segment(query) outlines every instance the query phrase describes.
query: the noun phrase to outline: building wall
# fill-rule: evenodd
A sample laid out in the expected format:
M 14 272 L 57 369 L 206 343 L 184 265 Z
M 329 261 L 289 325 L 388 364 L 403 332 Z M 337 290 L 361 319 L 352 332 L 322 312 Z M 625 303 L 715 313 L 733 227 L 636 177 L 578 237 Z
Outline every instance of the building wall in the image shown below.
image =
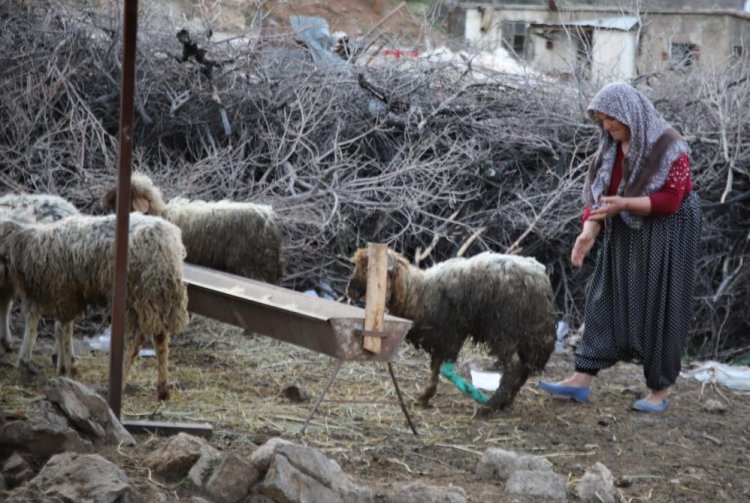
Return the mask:
M 602 84 L 607 82 L 631 79 L 636 76 L 636 32 L 628 32 L 612 30 L 598 30 L 594 32 L 591 77 L 592 82 Z
M 735 32 L 729 28 L 734 26 L 734 20 L 729 16 L 720 14 L 714 15 L 683 14 L 679 15 L 665 14 L 652 14 L 644 17 L 638 62 L 638 73 L 646 73 L 671 69 L 675 66 L 672 56 L 673 47 L 678 44 L 695 46 L 697 52 L 695 62 L 698 66 L 705 67 L 723 68 L 729 64 L 732 53 L 732 45 L 729 34 Z
M 738 12 L 734 14 L 726 11 L 655 11 L 641 13 L 641 26 L 630 32 L 611 30 L 596 30 L 590 78 L 607 80 L 608 74 L 615 78 L 629 78 L 636 75 L 676 68 L 675 56 L 685 51 L 691 52 L 690 66 L 724 68 L 738 59 L 737 54 L 747 59 L 750 55 L 750 16 Z M 483 49 L 491 50 L 503 44 L 502 23 L 512 21 L 529 23 L 562 24 L 591 19 L 634 14 L 626 10 L 578 8 L 574 10 L 553 11 L 539 6 L 515 6 L 462 4 L 466 20 L 464 35 L 465 39 Z M 564 67 L 570 72 L 575 59 L 572 55 L 575 51 L 570 41 L 558 34 L 554 37 L 552 50 L 545 48 L 547 42 L 528 35 L 528 49 L 524 55 L 534 69 L 545 72 L 561 73 Z
M 532 46 L 531 52 L 532 64 L 534 68 L 549 74 L 566 77 L 574 74 L 576 63 L 576 51 L 571 39 L 564 31 L 557 31 L 548 34 L 544 37 L 531 35 L 530 42 Z

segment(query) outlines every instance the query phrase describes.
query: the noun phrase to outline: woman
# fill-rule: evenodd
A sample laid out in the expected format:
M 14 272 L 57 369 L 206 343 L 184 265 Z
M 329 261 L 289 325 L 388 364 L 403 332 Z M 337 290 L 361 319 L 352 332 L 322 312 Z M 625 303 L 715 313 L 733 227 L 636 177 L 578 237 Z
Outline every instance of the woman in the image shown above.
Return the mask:
M 592 280 L 587 289 L 584 333 L 575 355 L 575 373 L 559 383 L 539 382 L 540 388 L 554 395 L 569 397 L 581 402 L 588 401 L 590 386 L 598 371 L 612 366 L 619 361 L 639 359 L 642 363 L 649 394 L 633 403 L 635 410 L 658 413 L 667 410 L 669 390 L 678 376 L 692 312 L 696 257 L 700 240 L 702 215 L 698 198 L 692 189 L 687 143 L 666 122 L 644 95 L 626 83 L 614 83 L 602 88 L 589 105 L 588 114 L 601 126 L 599 148 L 584 184 L 584 223 L 572 249 L 571 264 L 579 268 L 601 233 L 602 239 Z

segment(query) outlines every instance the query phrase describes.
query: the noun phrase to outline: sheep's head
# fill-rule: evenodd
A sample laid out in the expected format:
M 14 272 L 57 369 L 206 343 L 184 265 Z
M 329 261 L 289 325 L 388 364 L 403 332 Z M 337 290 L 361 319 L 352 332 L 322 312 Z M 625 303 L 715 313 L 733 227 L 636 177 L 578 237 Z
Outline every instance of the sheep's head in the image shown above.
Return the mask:
M 358 301 L 366 294 L 367 280 L 368 256 L 367 249 L 358 249 L 352 257 L 351 261 L 353 264 L 353 270 L 347 284 L 346 293 L 348 298 L 354 302 Z
M 149 177 L 141 173 L 135 172 L 131 178 L 131 189 L 130 194 L 131 200 L 130 211 L 135 211 L 151 215 L 159 215 L 164 211 L 165 207 L 162 197 L 161 191 L 155 186 Z M 113 212 L 116 210 L 117 195 L 117 185 L 108 190 L 102 198 L 101 203 L 103 207 L 106 211 Z
M 368 267 L 369 262 L 367 248 L 362 248 L 357 250 L 351 259 L 354 267 L 348 282 L 346 291 L 348 298 L 354 302 L 358 301 L 365 296 L 367 289 Z M 388 250 L 387 262 L 386 303 L 390 300 L 391 290 L 391 278 L 394 266 L 394 255 L 392 251 Z

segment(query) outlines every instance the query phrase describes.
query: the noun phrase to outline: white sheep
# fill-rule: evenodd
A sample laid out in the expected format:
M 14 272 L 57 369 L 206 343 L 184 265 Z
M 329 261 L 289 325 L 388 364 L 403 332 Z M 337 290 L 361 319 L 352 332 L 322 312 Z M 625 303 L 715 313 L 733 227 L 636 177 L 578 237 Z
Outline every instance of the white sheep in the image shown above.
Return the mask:
M 0 220 L 9 218 L 28 223 L 39 222 L 53 222 L 79 213 L 73 204 L 59 196 L 44 194 L 39 195 L 31 194 L 11 194 L 0 197 Z M 0 349 L 11 351 L 12 347 L 12 339 L 10 324 L 12 302 L 15 292 L 11 281 L 7 276 L 4 264 L 0 261 Z M 60 353 L 60 347 L 56 352 Z
M 10 220 L 0 221 L 0 257 L 4 261 L 8 276 L 21 297 L 27 318 L 24 339 L 29 341 L 28 350 L 25 342 L 21 356 L 33 346 L 40 316 L 48 315 L 59 321 L 56 325 L 56 337 L 59 341 L 58 369 L 69 372 L 72 368 L 71 354 L 64 349 L 71 346 L 72 322 L 85 314 L 88 306 L 110 306 L 114 276 L 114 247 L 116 219 L 113 215 L 100 217 L 88 216 L 73 216 L 51 223 L 26 223 Z M 130 216 L 125 332 L 126 345 L 123 384 L 127 382 L 130 369 L 146 336 L 152 337 L 156 348 L 158 369 L 157 391 L 160 399 L 168 398 L 167 373 L 169 335 L 184 330 L 188 322 L 187 289 L 182 280 L 182 264 L 185 254 L 179 228 L 159 218 L 135 214 Z
M 431 355 L 431 381 L 417 401 L 425 407 L 436 393 L 441 363 L 455 361 L 467 337 L 485 346 L 503 367 L 501 385 L 487 403 L 489 410 L 508 408 L 532 371 L 543 369 L 553 351 L 556 337 L 553 291 L 544 266 L 532 258 L 486 252 L 470 258 L 453 258 L 425 270 L 419 269 L 398 253 L 388 249 L 388 268 L 386 290 L 386 306 L 391 314 L 413 320 L 413 324 L 406 339 Z M 357 301 L 366 292 L 368 259 L 367 248 L 357 250 L 353 257 L 354 270 L 348 282 L 347 295 Z
M 284 262 L 282 252 L 282 235 L 277 223 L 275 214 L 270 206 L 246 202 L 220 201 L 216 202 L 192 201 L 182 198 L 174 198 L 165 205 L 161 192 L 145 174 L 138 172 L 132 174 L 131 185 L 131 210 L 161 217 L 180 227 L 187 252 L 187 262 L 278 285 L 284 273 Z M 108 211 L 114 211 L 116 204 L 116 188 L 112 188 L 103 196 L 102 203 Z

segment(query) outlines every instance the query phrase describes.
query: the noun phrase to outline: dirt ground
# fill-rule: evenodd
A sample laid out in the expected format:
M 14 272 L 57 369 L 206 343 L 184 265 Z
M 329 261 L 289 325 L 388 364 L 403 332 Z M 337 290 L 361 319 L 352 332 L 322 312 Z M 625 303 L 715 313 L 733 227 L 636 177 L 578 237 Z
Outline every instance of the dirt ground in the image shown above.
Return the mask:
M 412 404 L 428 377 L 427 356 L 403 343 L 393 367 L 418 434 L 413 436 L 399 407 L 385 364 L 345 363 L 303 435 L 300 431 L 314 400 L 322 391 L 335 363 L 330 358 L 274 339 L 244 334 L 240 329 L 195 316 L 187 332 L 173 338 L 170 361 L 172 399 L 160 404 L 155 399 L 155 363 L 152 357 L 140 359 L 130 380 L 133 385 L 123 398 L 122 418 L 178 422 L 209 422 L 213 428 L 211 445 L 245 455 L 274 435 L 319 449 L 355 479 L 375 489 L 386 489 L 402 482 L 418 480 L 428 484 L 461 486 L 471 502 L 501 501 L 534 502 L 534 498 L 506 495 L 502 484 L 478 480 L 473 473 L 481 454 L 490 446 L 547 457 L 556 472 L 567 475 L 572 502 L 576 480 L 597 461 L 607 466 L 615 478 L 620 501 L 747 501 L 750 495 L 750 394 L 679 379 L 666 415 L 647 415 L 630 410 L 631 403 L 644 390 L 640 367 L 625 363 L 600 374 L 589 405 L 550 397 L 535 388 L 539 376 L 533 376 L 522 390 L 511 409 L 488 419 L 476 418 L 477 405 L 444 380 L 430 408 L 421 410 Z M 139 493 L 158 486 L 179 501 L 192 495 L 191 483 L 168 486 L 150 478 L 142 459 L 166 440 L 162 437 L 138 435 L 136 448 L 104 450 L 101 454 L 124 468 Z M 0 366 L 0 410 L 38 416 L 41 386 L 20 384 L 18 370 L 11 365 L 15 355 L 6 357 Z M 109 354 L 90 352 L 82 339 L 78 344 L 79 380 L 93 387 L 106 388 Z M 55 374 L 50 358 L 52 340 L 41 336 L 34 360 L 49 378 Z M 568 374 L 570 355 L 556 353 L 545 371 L 545 378 L 556 379 Z M 469 347 L 461 354 L 461 362 L 489 363 L 477 348 Z M 728 406 L 725 413 L 710 412 L 705 406 L 707 399 L 719 400 Z M 297 402 L 286 389 L 296 386 L 305 399 Z

